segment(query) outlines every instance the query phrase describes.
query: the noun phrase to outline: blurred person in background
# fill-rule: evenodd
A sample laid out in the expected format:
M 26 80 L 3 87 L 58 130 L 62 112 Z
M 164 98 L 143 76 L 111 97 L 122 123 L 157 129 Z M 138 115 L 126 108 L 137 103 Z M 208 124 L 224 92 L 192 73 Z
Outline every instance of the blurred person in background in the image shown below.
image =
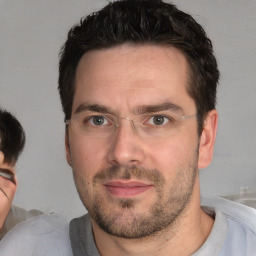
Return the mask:
M 10 113 L 4 110 L 0 109 L 0 240 L 10 230 L 18 223 L 32 217 L 43 213 L 37 210 L 27 211 L 19 207 L 11 205 L 17 188 L 17 179 L 15 170 L 15 166 L 19 156 L 24 149 L 25 141 L 25 133 L 23 128 L 19 121 Z

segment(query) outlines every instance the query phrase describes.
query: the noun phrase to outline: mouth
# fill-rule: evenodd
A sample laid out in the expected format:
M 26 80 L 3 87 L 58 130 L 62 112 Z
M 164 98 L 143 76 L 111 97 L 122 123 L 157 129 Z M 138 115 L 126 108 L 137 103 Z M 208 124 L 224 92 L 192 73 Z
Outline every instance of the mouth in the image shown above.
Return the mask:
M 112 181 L 104 183 L 104 185 L 106 189 L 112 196 L 120 198 L 129 198 L 134 197 L 143 193 L 153 187 L 153 185 L 137 181 Z

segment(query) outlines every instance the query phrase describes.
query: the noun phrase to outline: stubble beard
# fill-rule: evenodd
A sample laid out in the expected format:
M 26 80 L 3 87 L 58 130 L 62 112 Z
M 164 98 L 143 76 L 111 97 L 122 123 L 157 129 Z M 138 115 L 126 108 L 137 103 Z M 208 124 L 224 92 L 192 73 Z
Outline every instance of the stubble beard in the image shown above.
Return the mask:
M 172 183 L 167 196 L 164 195 L 163 189 L 166 185 L 165 179 L 158 170 L 152 170 L 134 166 L 128 167 L 114 166 L 106 170 L 101 170 L 94 176 L 93 183 L 94 187 L 98 184 L 102 184 L 103 182 L 112 178 L 126 179 L 128 180 L 132 178 L 148 180 L 152 182 L 156 191 L 156 199 L 147 212 L 143 214 L 136 212 L 136 202 L 132 199 L 118 199 L 117 204 L 113 209 L 106 209 L 103 197 L 100 193 L 95 193 L 91 207 L 87 202 L 85 195 L 80 194 L 80 197 L 92 218 L 102 230 L 111 235 L 123 238 L 134 239 L 143 238 L 154 235 L 159 232 L 172 227 L 182 214 L 189 203 L 193 190 L 198 170 L 197 167 L 197 159 L 194 159 L 193 163 L 191 164 L 185 169 L 180 170 Z

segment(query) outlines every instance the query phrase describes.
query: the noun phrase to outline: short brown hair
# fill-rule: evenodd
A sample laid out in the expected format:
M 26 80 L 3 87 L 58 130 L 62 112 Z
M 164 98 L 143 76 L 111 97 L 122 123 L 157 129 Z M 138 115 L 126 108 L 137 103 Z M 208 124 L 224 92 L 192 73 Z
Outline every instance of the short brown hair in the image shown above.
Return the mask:
M 74 84 L 77 66 L 83 54 L 91 50 L 109 48 L 126 43 L 139 44 L 137 45 L 150 44 L 165 46 L 173 46 L 180 50 L 186 57 L 190 68 L 189 72 L 188 91 L 189 95 L 194 99 L 197 108 L 198 118 L 198 130 L 200 135 L 203 128 L 203 121 L 208 112 L 215 108 L 216 100 L 216 91 L 219 78 L 219 73 L 211 42 L 204 30 L 190 15 L 177 9 L 175 5 L 162 2 L 161 0 L 124 0 L 110 3 L 101 10 L 90 15 L 82 19 L 79 25 L 74 26 L 69 32 L 67 40 L 62 48 L 60 53 L 59 72 L 59 89 L 63 110 L 65 114 L 65 119 L 70 119 L 75 89 Z

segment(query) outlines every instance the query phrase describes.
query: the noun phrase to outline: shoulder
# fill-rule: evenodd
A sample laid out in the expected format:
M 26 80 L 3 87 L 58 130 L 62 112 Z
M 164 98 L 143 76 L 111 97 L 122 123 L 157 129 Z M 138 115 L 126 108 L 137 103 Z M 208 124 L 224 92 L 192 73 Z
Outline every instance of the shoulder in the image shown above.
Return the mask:
M 254 254 L 256 250 L 256 230 L 254 225 L 250 226 L 250 222 L 248 218 L 248 223 L 246 223 L 246 220 L 242 220 L 231 215 L 226 215 L 226 216 L 228 223 L 228 233 L 223 246 L 221 255 L 227 255 L 228 252 L 230 255 L 249 256 L 254 255 Z
M 0 256 L 4 255 L 21 256 L 43 255 L 62 256 L 67 256 L 72 255 L 71 250 L 69 239 L 69 231 L 68 222 L 64 218 L 57 214 L 44 214 L 32 218 L 26 221 L 20 223 L 16 226 L 4 237 L 0 243 Z
M 40 211 L 35 209 L 31 210 L 28 211 L 22 208 L 12 205 L 10 209 L 6 219 L 2 228 L 0 232 L 0 240 L 5 236 L 7 232 L 11 230 L 14 226 L 21 222 L 36 216 L 39 215 L 43 214 L 44 213 Z
M 44 214 L 42 211 L 35 209 L 30 210 L 26 210 L 20 207 L 13 205 L 12 204 L 10 211 L 9 210 L 9 215 L 13 216 L 13 218 L 15 218 L 20 221 L 23 221 L 28 219 L 39 215 Z
M 217 197 L 212 197 L 208 198 L 203 198 L 201 203 L 205 206 L 213 208 L 217 217 L 217 215 L 221 215 L 225 218 L 228 225 L 228 231 L 223 244 L 220 255 L 229 255 L 250 256 L 255 254 L 256 248 L 256 209 L 246 206 L 240 204 L 229 200 Z
M 70 238 L 72 245 L 74 241 L 75 241 L 79 243 L 83 243 L 84 242 L 83 239 L 86 238 L 86 240 L 89 239 L 94 241 L 92 230 L 92 227 L 90 215 L 88 213 L 78 218 L 75 218 L 70 221 L 69 230 L 70 228 Z
M 230 201 L 230 200 L 214 196 L 210 196 L 212 197 L 202 197 L 201 200 L 201 204 L 204 206 L 208 207 L 212 207 L 215 211 L 219 211 L 223 213 L 229 219 L 241 224 L 242 225 L 249 228 L 250 229 L 254 232 L 256 233 L 256 209 L 241 204 L 236 202 Z
M 35 209 L 31 210 L 28 211 L 24 209 L 17 206 L 12 205 L 8 214 L 5 224 L 8 228 L 8 230 L 9 230 L 15 226 L 17 224 L 21 222 L 29 219 L 36 216 L 44 214 L 43 212 Z
M 89 214 L 87 214 L 83 216 L 82 217 L 71 220 L 70 225 L 70 240 L 74 255 L 95 255 L 99 256 L 99 254 L 95 244 L 92 228 L 91 219 Z

